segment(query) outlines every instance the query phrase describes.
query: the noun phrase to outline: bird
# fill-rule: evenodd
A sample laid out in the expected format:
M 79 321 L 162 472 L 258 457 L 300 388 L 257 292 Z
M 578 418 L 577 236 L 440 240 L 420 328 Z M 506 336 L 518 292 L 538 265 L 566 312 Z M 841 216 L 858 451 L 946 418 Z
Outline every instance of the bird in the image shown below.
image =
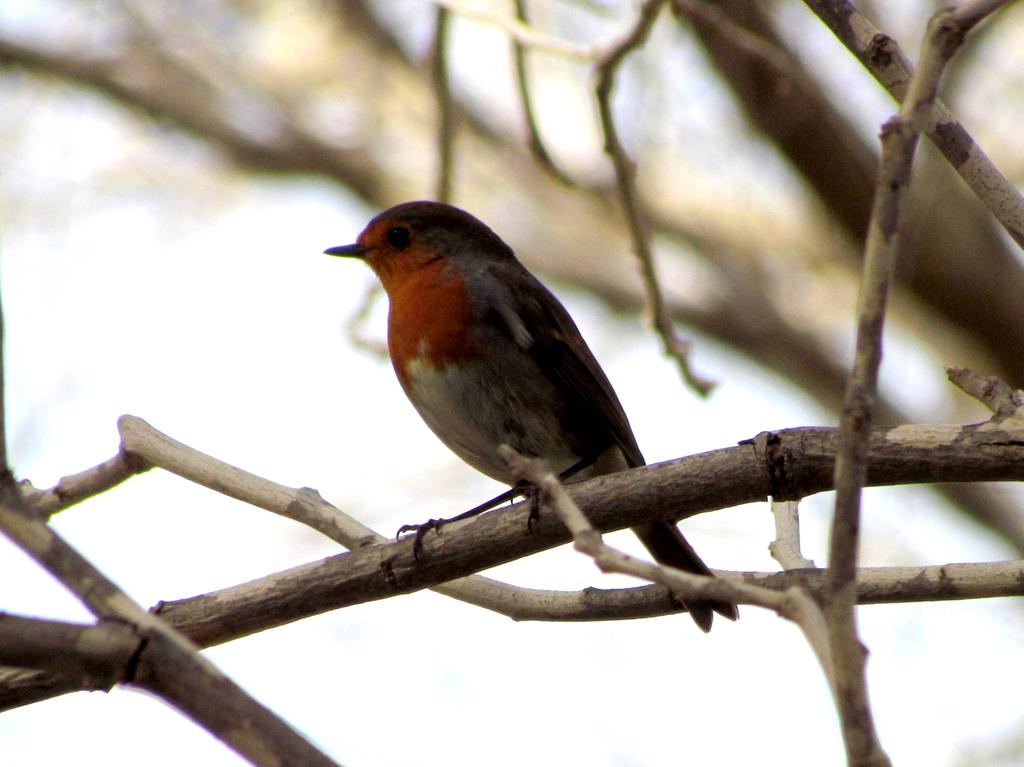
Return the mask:
M 389 355 L 401 387 L 426 424 L 447 447 L 471 467 L 500 482 L 514 486 L 518 481 L 497 451 L 505 443 L 524 455 L 542 459 L 567 482 L 646 465 L 624 410 L 610 382 L 563 304 L 517 259 L 512 249 L 487 225 L 459 207 L 432 201 L 411 201 L 391 207 L 372 219 L 352 244 L 328 248 L 325 254 L 361 259 L 376 273 L 389 299 L 387 342 Z M 713 575 L 673 522 L 655 519 L 631 528 L 657 562 L 699 575 Z M 735 604 L 715 600 L 679 599 L 702 631 L 710 631 L 714 611 L 733 621 L 739 616 Z

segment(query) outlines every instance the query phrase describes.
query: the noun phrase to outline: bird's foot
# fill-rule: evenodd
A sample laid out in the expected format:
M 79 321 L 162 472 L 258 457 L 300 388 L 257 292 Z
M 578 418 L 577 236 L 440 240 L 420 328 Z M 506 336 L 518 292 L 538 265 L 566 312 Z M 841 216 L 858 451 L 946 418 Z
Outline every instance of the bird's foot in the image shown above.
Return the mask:
M 430 519 L 423 523 L 419 524 L 410 524 L 402 525 L 398 530 L 396 534 L 396 539 L 402 537 L 404 534 L 414 532 L 413 551 L 414 560 L 419 562 L 422 556 L 423 544 L 423 539 L 426 533 L 431 530 L 435 530 L 439 535 L 443 525 L 454 520 L 450 519 L 439 518 L 435 519 Z
M 424 535 L 433 528 L 439 535 L 443 525 L 473 517 L 492 509 L 504 502 L 512 502 L 516 497 L 521 495 L 529 497 L 530 505 L 530 515 L 528 519 L 528 530 L 532 532 L 534 522 L 539 518 L 539 495 L 536 491 L 536 487 L 527 483 L 521 482 L 503 493 L 467 511 L 450 518 L 430 519 L 423 523 L 402 525 L 396 533 L 396 539 L 409 532 L 415 533 L 413 548 L 414 559 L 419 562 L 422 552 Z

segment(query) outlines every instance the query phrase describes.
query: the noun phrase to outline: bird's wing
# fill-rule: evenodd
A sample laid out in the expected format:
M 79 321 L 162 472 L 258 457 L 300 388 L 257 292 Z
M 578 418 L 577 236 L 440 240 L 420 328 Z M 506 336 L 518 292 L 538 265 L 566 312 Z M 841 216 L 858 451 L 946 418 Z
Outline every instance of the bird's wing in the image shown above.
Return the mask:
M 567 417 L 575 419 L 580 429 L 601 437 L 602 447 L 615 443 L 620 447 L 629 466 L 643 466 L 645 461 L 636 441 L 624 410 L 612 386 L 565 308 L 546 287 L 529 275 L 537 290 L 525 290 L 511 295 L 512 301 L 496 301 L 492 305 L 512 339 L 528 352 L 546 374 L 559 384 L 560 390 L 571 394 L 571 401 L 567 403 Z M 545 296 L 551 300 L 538 300 L 537 296 Z

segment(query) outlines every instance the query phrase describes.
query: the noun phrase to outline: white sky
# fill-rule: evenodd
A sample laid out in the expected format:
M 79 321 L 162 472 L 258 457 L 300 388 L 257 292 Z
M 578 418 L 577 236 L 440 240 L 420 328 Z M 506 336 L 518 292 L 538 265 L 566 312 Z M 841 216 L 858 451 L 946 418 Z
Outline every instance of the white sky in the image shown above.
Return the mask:
M 238 180 L 227 195 L 221 182 L 201 183 L 210 154 L 122 121 L 115 110 L 50 84 L 29 92 L 0 82 L 8 109 L 0 128 L 20 151 L 2 159 L 3 234 L 0 264 L 7 335 L 8 426 L 15 473 L 41 487 L 112 456 L 117 446 L 115 419 L 129 412 L 199 449 L 283 484 L 311 487 L 386 535 L 403 523 L 452 514 L 498 489 L 443 450 L 405 401 L 387 363 L 350 347 L 343 327 L 372 277 L 363 265 L 320 255 L 324 247 L 351 242 L 371 213 L 323 183 Z M 798 630 L 780 619 L 748 607 L 736 625 L 720 620 L 706 637 L 683 616 L 614 624 L 519 624 L 427 592 L 323 615 L 210 650 L 209 656 L 237 681 L 345 765 L 666 764 L 816 766 L 841 763 L 843 751 L 826 685 Z M 1020 729 L 1024 663 L 1022 613 L 1015 601 L 869 607 L 860 611 L 872 696 L 883 745 L 900 765 L 949 765 Z M 56 517 L 55 528 L 143 605 L 207 592 L 335 553 L 337 546 L 304 529 L 156 470 Z M 645 453 L 652 462 L 733 444 L 762 430 L 830 422 L 806 398 L 699 338 L 695 365 L 722 383 L 708 403 L 689 395 L 640 320 L 609 318 L 597 302 L 556 285 L 620 394 Z M 242 760 L 160 702 L 136 691 L 70 695 L 0 715 L 3 764 L 234 765 Z M 958 517 L 925 489 L 868 491 L 864 527 L 866 564 L 925 564 L 1010 558 L 1007 547 Z M 770 515 L 761 504 L 690 519 L 683 527 L 709 563 L 718 568 L 769 569 Z M 86 621 L 85 611 L 10 544 L 0 540 L 0 611 Z M 564 548 L 499 568 L 491 574 L 519 584 L 553 588 L 623 585 Z M 804 509 L 806 554 L 823 563 L 830 498 L 808 500 Z M 943 373 L 902 357 L 886 360 L 887 376 L 915 375 L 929 388 Z M 383 333 L 383 304 L 371 322 Z M 112 184 L 90 185 L 100 170 Z M 632 537 L 612 538 L 637 552 Z M 515 247 L 515 232 L 499 232 Z

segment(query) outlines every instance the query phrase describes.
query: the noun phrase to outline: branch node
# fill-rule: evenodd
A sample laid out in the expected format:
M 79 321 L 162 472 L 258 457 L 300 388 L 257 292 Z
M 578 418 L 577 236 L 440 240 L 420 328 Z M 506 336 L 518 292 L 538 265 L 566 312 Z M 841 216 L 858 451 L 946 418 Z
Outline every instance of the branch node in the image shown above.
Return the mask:
M 950 367 L 945 369 L 949 380 L 967 394 L 985 405 L 993 414 L 993 420 L 1009 417 L 1015 413 L 1020 406 L 1018 400 L 1024 399 L 1024 392 L 1016 391 L 996 376 L 983 376 L 967 367 Z

